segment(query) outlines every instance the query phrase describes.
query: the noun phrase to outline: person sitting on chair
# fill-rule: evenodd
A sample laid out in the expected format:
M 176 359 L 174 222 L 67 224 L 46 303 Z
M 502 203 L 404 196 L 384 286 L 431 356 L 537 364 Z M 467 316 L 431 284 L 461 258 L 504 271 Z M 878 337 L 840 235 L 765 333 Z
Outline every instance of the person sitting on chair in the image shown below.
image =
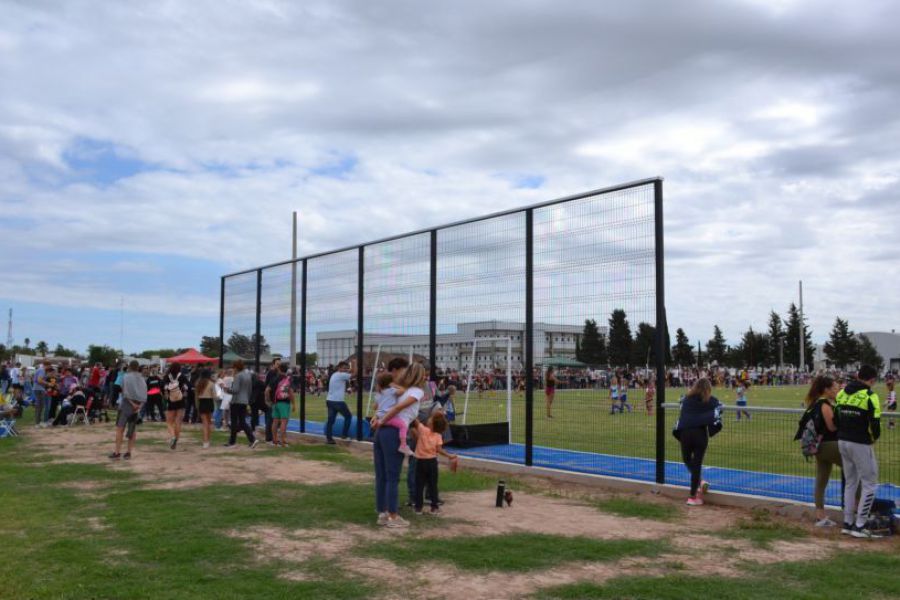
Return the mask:
M 87 400 L 83 390 L 79 385 L 72 384 L 69 391 L 69 395 L 63 400 L 62 407 L 59 413 L 52 423 L 54 427 L 67 424 L 70 416 L 73 415 L 78 407 L 86 408 Z

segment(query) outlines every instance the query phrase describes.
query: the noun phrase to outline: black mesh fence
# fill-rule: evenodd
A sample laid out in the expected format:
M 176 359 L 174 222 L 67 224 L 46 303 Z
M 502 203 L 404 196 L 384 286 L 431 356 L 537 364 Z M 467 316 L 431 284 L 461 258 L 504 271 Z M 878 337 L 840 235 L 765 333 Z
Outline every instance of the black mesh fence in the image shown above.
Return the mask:
M 431 377 L 424 407 L 440 403 L 454 424 L 452 436 L 466 456 L 648 481 L 685 484 L 687 474 L 671 432 L 678 405 L 665 406 L 664 305 L 662 245 L 662 181 L 646 180 L 223 277 L 223 364 L 240 356 L 252 364 L 281 356 L 297 369 L 301 416 L 290 428 L 322 434 L 328 417 L 329 374 L 342 362 L 350 363 L 353 376 L 342 400 L 353 417 L 347 433 L 360 438 L 367 434 L 367 424 L 357 416 L 373 414 L 378 377 L 397 356 L 425 365 Z M 707 462 L 720 490 L 812 501 L 812 474 L 792 439 L 795 411 L 758 409 L 750 421 L 735 421 L 712 442 Z M 898 495 L 900 453 L 894 428 L 888 431 L 877 449 L 887 492 Z M 344 416 L 337 416 L 335 435 L 343 434 Z M 828 502 L 836 498 L 832 482 Z

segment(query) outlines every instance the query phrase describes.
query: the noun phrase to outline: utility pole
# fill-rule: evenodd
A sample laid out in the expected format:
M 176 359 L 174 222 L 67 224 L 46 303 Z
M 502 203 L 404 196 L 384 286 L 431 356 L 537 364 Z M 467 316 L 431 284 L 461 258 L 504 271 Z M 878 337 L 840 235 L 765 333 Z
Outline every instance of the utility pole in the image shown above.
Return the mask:
M 701 341 L 698 340 L 697 366 L 699 368 L 697 369 L 702 368 L 702 348 Z
M 125 354 L 124 349 L 124 296 L 121 296 L 120 301 L 120 349 L 124 355 Z
M 801 372 L 805 372 L 805 329 L 803 303 L 803 291 L 802 280 L 799 281 L 799 313 L 800 317 L 799 336 L 799 363 L 800 363 L 799 367 Z
M 293 211 L 292 255 L 291 300 L 290 329 L 290 356 L 288 362 L 291 365 L 297 365 L 296 346 L 297 314 L 296 308 L 297 300 L 297 265 L 296 261 L 297 257 L 297 236 L 298 232 L 297 211 Z
M 11 307 L 8 312 L 9 316 L 8 322 L 7 345 L 7 349 L 11 349 L 13 345 L 14 338 L 13 337 L 13 310 Z

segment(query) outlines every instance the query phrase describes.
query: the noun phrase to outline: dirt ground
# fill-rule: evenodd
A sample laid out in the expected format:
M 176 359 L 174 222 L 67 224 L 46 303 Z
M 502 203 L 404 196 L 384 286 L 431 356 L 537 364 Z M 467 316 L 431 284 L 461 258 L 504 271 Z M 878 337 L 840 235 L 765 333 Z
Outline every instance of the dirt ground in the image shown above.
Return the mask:
M 542 493 L 540 485 L 516 491 L 512 508 L 494 508 L 494 490 L 443 494 L 445 527 L 391 530 L 375 527 L 374 509 L 372 526 L 343 526 L 339 529 L 291 530 L 271 527 L 232 531 L 228 534 L 249 544 L 258 560 L 281 559 L 296 564 L 281 575 L 288 580 L 301 581 L 315 578 L 303 570 L 303 563 L 312 558 L 329 560 L 336 567 L 389 588 L 386 598 L 521 598 L 540 588 L 587 581 L 598 583 L 623 575 L 660 575 L 671 573 L 734 576 L 744 575 L 747 563 L 764 564 L 820 558 L 847 548 L 859 548 L 865 543 L 842 537 L 835 531 L 824 533 L 809 526 L 811 537 L 795 542 L 778 541 L 761 548 L 745 540 L 716 536 L 715 531 L 731 527 L 750 516 L 746 511 L 708 505 L 700 509 L 704 518 L 696 520 L 685 507 L 679 507 L 681 517 L 671 522 L 621 517 L 604 513 L 581 500 L 623 495 L 592 486 L 566 486 L 564 497 Z M 336 482 L 371 482 L 370 474 L 346 471 L 336 464 L 305 459 L 298 453 L 267 453 L 259 458 L 246 456 L 253 451 L 242 444 L 235 448 L 214 447 L 204 450 L 193 436 L 186 436 L 175 452 L 168 449 L 164 427 L 143 427 L 133 460 L 112 463 L 105 457 L 112 447 L 113 429 L 107 425 L 97 426 L 27 431 L 27 436 L 39 449 L 53 455 L 58 462 L 107 464 L 110 469 L 128 470 L 140 476 L 146 488 L 168 489 L 198 487 L 215 483 L 252 484 L 278 480 L 316 486 Z M 611 562 L 581 562 L 521 573 L 464 572 L 445 561 L 435 560 L 422 565 L 402 566 L 388 560 L 358 556 L 352 550 L 361 545 L 408 536 L 443 538 L 508 534 L 524 532 L 603 539 L 667 540 L 673 551 L 655 558 L 626 558 Z M 102 486 L 94 481 L 69 484 L 83 494 L 102 495 Z M 643 493 L 641 501 L 667 503 L 672 501 Z M 106 527 L 99 519 L 90 526 L 101 531 Z M 295 438 L 294 443 L 312 443 Z

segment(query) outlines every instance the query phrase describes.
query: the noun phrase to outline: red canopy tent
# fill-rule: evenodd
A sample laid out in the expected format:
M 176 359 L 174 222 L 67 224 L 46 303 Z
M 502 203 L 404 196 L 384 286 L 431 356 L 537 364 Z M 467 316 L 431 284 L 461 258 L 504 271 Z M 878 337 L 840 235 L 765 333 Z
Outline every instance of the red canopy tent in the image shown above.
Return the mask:
M 217 361 L 219 359 L 208 357 L 202 354 L 195 349 L 192 348 L 181 354 L 166 359 L 166 363 L 191 364 L 198 364 L 209 363 Z

